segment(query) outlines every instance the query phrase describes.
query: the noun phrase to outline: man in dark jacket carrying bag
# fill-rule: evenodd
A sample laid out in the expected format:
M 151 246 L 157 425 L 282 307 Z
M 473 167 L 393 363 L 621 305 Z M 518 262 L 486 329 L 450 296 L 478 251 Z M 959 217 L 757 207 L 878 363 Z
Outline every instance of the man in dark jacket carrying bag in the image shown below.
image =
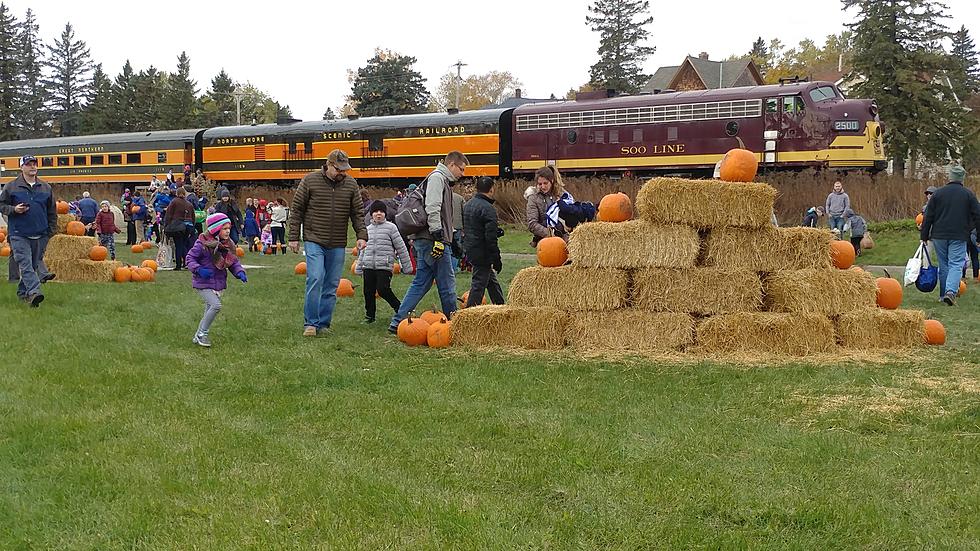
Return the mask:
M 920 231 L 920 238 L 924 245 L 931 240 L 934 246 L 939 262 L 938 274 L 941 300 L 948 305 L 954 305 L 964 264 L 966 260 L 967 242 L 974 227 L 980 232 L 980 205 L 974 193 L 963 185 L 966 174 L 962 166 L 954 166 L 949 171 L 950 182 L 936 191 L 929 202 Z
M 482 303 L 485 291 L 489 293 L 492 304 L 505 304 L 501 286 L 496 276 L 502 269 L 502 262 L 497 239 L 501 234 L 494 205 L 494 181 L 488 177 L 480 177 L 476 185 L 477 194 L 465 205 L 463 213 L 464 235 L 463 247 L 467 257 L 473 268 L 473 276 L 466 307 L 476 306 Z

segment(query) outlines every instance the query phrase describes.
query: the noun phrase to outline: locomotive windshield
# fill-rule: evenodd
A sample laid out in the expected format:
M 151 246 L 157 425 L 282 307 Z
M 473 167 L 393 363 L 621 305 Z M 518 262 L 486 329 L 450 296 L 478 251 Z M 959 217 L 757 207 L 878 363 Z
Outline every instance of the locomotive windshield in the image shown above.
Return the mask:
M 810 91 L 810 95 L 813 102 L 817 103 L 828 100 L 835 99 L 839 97 L 834 87 L 830 86 L 821 86 Z

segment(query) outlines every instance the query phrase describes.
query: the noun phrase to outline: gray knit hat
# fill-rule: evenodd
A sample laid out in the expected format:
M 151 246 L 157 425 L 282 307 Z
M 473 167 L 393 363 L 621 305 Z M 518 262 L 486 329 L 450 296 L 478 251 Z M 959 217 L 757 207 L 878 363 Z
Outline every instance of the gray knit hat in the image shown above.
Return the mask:
M 966 172 L 964 168 L 960 165 L 953 165 L 949 170 L 949 178 L 950 182 L 957 182 L 961 183 L 964 182 L 966 176 Z

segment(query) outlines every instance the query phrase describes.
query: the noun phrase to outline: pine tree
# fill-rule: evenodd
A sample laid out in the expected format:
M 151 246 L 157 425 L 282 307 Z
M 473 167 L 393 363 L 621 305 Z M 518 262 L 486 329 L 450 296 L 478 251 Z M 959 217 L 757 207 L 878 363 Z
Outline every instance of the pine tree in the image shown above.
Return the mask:
M 771 67 L 772 58 L 768 46 L 764 39 L 760 36 L 752 45 L 752 47 L 748 54 L 764 77 Z
M 904 175 L 906 159 L 914 160 L 920 155 L 930 160 L 945 163 L 959 141 L 961 109 L 943 89 L 939 76 L 950 63 L 940 44 L 949 35 L 942 22 L 942 5 L 933 0 L 843 0 L 844 9 L 857 9 L 855 22 L 848 25 L 853 33 L 854 50 L 851 79 L 859 82 L 852 88 L 852 96 L 876 98 L 882 118 L 887 124 L 885 137 L 887 150 L 894 161 L 894 170 Z
M 326 111 L 324 112 L 322 120 L 329 121 L 335 120 L 337 118 L 335 113 L 332 108 L 328 107 Z
M 164 128 L 173 129 L 180 129 L 193 128 L 198 124 L 199 114 L 198 110 L 196 82 L 190 79 L 190 61 L 185 51 L 178 58 L 177 72 L 169 75 L 163 100 L 162 117 L 162 124 Z
M 19 60 L 17 44 L 17 38 L 19 31 L 19 24 L 4 3 L 0 3 L 0 141 L 7 141 L 15 138 L 18 133 L 17 122 L 15 114 L 20 87 Z
M 966 26 L 962 27 L 952 35 L 952 46 L 950 51 L 953 67 L 950 74 L 954 90 L 961 100 L 980 92 L 980 64 L 975 44 Z
M 44 63 L 50 70 L 49 78 L 45 79 L 45 84 L 49 94 L 52 113 L 58 124 L 60 136 L 70 136 L 75 134 L 83 100 L 91 84 L 91 75 L 92 63 L 89 49 L 84 41 L 75 39 L 75 33 L 71 24 L 67 23 L 64 30 L 53 46 L 48 45 L 49 57 Z
M 131 63 L 127 59 L 121 71 L 115 78 L 111 88 L 111 104 L 115 116 L 109 121 L 110 130 L 117 132 L 128 132 L 137 130 L 137 100 L 134 85 L 135 74 Z
M 132 81 L 135 92 L 135 124 L 133 130 L 142 132 L 163 129 L 162 116 L 163 100 L 167 84 L 167 75 L 158 71 L 155 67 L 151 66 L 147 69 L 139 72 Z
M 236 104 L 234 96 L 236 84 L 223 68 L 212 80 L 210 88 L 201 100 L 201 115 L 203 126 L 228 126 L 237 124 L 236 113 Z
M 412 68 L 417 61 L 415 57 L 401 55 L 389 50 L 376 49 L 375 56 L 368 60 L 367 65 L 358 69 L 352 83 L 351 93 L 347 100 L 356 103 L 358 113 L 362 116 L 372 116 L 406 114 L 426 112 L 429 101 L 429 94 L 425 86 L 425 78 Z
M 19 54 L 19 96 L 15 113 L 20 139 L 41 138 L 50 134 L 50 117 L 46 107 L 48 100 L 47 90 L 44 85 L 42 71 L 44 46 L 39 36 L 39 28 L 32 10 L 28 8 L 17 39 Z
M 82 112 L 80 120 L 80 135 L 104 134 L 112 132 L 114 128 L 113 120 L 116 116 L 113 103 L 113 91 L 112 82 L 104 72 L 101 64 L 96 64 L 93 73 L 92 85 L 86 100 L 86 105 Z
M 610 88 L 629 93 L 635 93 L 649 80 L 650 76 L 643 73 L 642 66 L 647 57 L 655 52 L 655 48 L 641 45 L 648 39 L 650 33 L 645 27 L 653 21 L 653 17 L 647 15 L 649 11 L 649 0 L 596 0 L 588 9 L 591 15 L 585 17 L 592 30 L 600 33 L 599 61 L 590 68 L 590 83 L 597 88 Z

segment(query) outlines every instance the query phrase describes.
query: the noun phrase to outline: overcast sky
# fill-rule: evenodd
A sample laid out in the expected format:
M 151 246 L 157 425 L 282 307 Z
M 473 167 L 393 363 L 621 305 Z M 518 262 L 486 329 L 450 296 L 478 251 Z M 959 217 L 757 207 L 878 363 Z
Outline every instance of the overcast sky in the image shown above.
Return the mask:
M 500 0 L 489 2 L 379 0 L 357 3 L 292 0 L 275 3 L 171 0 L 157 3 L 140 2 L 44 0 L 3 0 L 20 20 L 28 6 L 35 10 L 44 40 L 58 36 L 68 21 L 74 25 L 77 38 L 87 41 L 93 57 L 111 77 L 117 74 L 127 58 L 138 71 L 151 65 L 172 72 L 180 51 L 186 50 L 191 58 L 192 75 L 202 93 L 222 67 L 237 81 L 249 81 L 292 108 L 294 116 L 305 120 L 320 119 L 327 106 L 338 110 L 349 90 L 346 71 L 363 65 L 378 46 L 418 58 L 417 66 L 431 90 L 458 59 L 467 64 L 462 75 L 508 69 L 523 83 L 526 97 L 562 96 L 571 88 L 587 82 L 589 66 L 595 62 L 599 36 L 584 24 L 589 0 L 539 1 Z M 685 55 L 707 51 L 714 60 L 738 52 L 747 52 L 756 36 L 777 37 L 790 46 L 807 37 L 821 43 L 826 35 L 839 32 L 852 14 L 841 10 L 837 1 L 652 1 L 651 44 L 657 52 L 647 60 L 646 70 L 651 73 L 659 66 L 680 64 Z M 973 0 L 947 0 L 950 28 L 966 25 L 980 44 L 980 4 Z

